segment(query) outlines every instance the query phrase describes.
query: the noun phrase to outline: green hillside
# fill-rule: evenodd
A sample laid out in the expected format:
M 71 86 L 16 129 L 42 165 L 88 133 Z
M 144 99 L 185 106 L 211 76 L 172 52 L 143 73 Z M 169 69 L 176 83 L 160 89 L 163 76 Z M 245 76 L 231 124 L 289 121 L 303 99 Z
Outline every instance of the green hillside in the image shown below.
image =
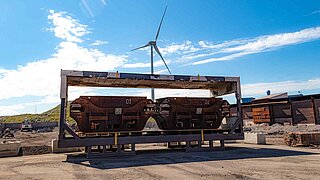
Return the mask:
M 47 111 L 40 114 L 24 114 L 9 116 L 4 116 L 0 117 L 0 123 L 14 123 L 21 122 L 25 119 L 32 120 L 30 121 L 37 122 L 46 122 L 59 121 L 60 113 L 60 105 L 57 106 Z M 71 123 L 75 122 L 74 121 L 69 115 L 69 109 L 70 107 L 68 102 L 67 111 L 67 121 Z

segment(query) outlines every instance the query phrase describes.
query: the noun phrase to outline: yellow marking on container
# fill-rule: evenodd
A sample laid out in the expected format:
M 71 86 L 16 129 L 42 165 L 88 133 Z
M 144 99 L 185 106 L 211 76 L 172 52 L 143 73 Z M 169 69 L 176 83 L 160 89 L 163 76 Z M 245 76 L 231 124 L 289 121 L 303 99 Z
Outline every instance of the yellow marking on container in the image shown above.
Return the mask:
M 201 137 L 203 143 L 204 141 L 204 133 L 202 129 L 201 131 Z
M 118 133 L 116 132 L 115 134 L 114 145 L 118 145 Z

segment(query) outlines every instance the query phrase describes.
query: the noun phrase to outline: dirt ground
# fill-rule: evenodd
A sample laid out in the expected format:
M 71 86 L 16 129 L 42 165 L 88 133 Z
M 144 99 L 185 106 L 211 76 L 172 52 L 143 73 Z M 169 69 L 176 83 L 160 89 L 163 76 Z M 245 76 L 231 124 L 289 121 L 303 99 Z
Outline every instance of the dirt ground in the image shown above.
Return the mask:
M 278 132 L 283 132 L 283 128 L 288 128 L 279 126 L 269 127 L 262 125 L 254 129 L 256 131 L 276 132 L 277 133 L 266 133 L 266 141 L 268 145 L 252 145 L 240 143 L 232 143 L 226 144 L 226 151 L 198 152 L 184 152 L 177 150 L 171 150 L 162 145 L 153 144 L 137 145 L 137 156 L 132 156 L 112 157 L 100 159 L 87 159 L 85 155 L 81 153 L 63 154 L 49 154 L 51 149 L 51 140 L 56 138 L 58 134 L 57 128 L 52 132 L 43 132 L 39 133 L 23 132 L 17 131 L 15 134 L 15 139 L 21 141 L 24 153 L 23 157 L 0 158 L 0 179 L 95 179 L 179 179 L 277 179 L 320 179 L 320 149 L 307 147 L 289 147 L 284 145 L 283 134 Z
M 16 140 L 21 142 L 21 144 L 23 155 L 29 155 L 44 154 L 51 153 L 51 145 L 52 139 L 57 139 L 58 133 L 58 128 L 54 128 L 53 132 L 42 132 L 38 133 L 34 131 L 32 132 L 24 132 L 18 131 L 14 132 L 14 136 L 16 136 L 12 139 L 0 139 L 1 140 Z
M 54 128 L 53 132 L 39 132 L 41 133 L 33 132 L 25 132 L 17 131 L 14 133 L 15 139 L 21 142 L 22 146 L 23 154 L 27 155 L 46 154 L 51 153 L 51 143 L 52 139 L 56 139 L 58 135 L 58 128 Z M 292 126 L 284 126 L 277 124 L 278 125 L 269 126 L 264 124 L 260 124 L 262 125 L 251 126 L 251 131 L 256 132 L 262 132 L 266 134 L 266 140 L 267 144 L 276 145 L 284 145 L 284 141 L 283 136 L 284 132 L 291 130 L 299 130 L 303 131 L 308 130 L 319 130 L 320 125 L 314 126 L 307 126 L 303 125 L 298 127 Z
M 35 132 L 25 132 L 17 131 L 14 133 L 15 139 L 21 141 L 21 145 L 24 146 L 41 146 L 45 145 L 47 146 L 51 146 L 51 141 L 52 139 L 56 139 L 58 135 L 58 128 L 56 128 L 52 131 L 54 132 L 43 132 L 39 133 Z
M 104 179 L 320 179 L 320 149 L 299 148 L 295 148 L 279 145 L 251 145 L 238 143 L 236 144 L 226 144 L 226 151 L 196 152 L 187 152 L 175 151 L 166 149 L 153 151 L 139 151 L 139 145 L 136 156 L 111 157 L 102 159 L 87 159 L 81 154 L 51 154 L 5 158 L 0 158 L 0 179 Z

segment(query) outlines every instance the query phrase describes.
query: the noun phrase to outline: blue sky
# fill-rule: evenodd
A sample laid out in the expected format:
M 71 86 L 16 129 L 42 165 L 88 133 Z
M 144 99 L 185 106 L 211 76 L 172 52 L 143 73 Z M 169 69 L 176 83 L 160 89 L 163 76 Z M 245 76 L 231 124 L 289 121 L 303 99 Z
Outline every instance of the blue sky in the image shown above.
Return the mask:
M 187 0 L 183 1 L 145 0 L 126 0 L 38 1 L 22 1 L 2 0 L 0 4 L 0 116 L 12 114 L 42 112 L 59 103 L 59 73 L 61 69 L 132 72 L 146 73 L 150 72 L 150 57 L 148 48 L 132 52 L 130 49 L 143 45 L 154 38 L 161 16 L 167 4 L 168 8 L 159 37 L 158 46 L 173 74 L 241 76 L 243 96 L 262 97 L 269 88 L 272 93 L 287 92 L 294 94 L 301 90 L 303 94 L 320 93 L 320 85 L 320 5 L 320 1 L 271 1 L 205 1 Z M 144 95 L 149 96 L 149 90 L 75 88 L 71 90 L 70 99 L 87 94 L 98 95 Z M 158 89 L 157 96 L 190 96 L 194 95 L 205 96 L 207 92 L 162 91 Z M 155 72 L 162 74 L 168 74 L 159 57 L 155 55 Z

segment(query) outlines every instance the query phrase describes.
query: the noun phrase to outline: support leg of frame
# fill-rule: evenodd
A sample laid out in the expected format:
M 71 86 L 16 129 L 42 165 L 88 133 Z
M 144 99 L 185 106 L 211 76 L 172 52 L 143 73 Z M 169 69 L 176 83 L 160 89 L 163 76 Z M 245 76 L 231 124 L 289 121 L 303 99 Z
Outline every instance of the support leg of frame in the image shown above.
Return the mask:
M 92 147 L 91 146 L 87 146 L 86 148 L 87 154 L 87 158 L 90 158 L 92 154 Z
M 105 153 L 107 152 L 107 148 L 106 145 L 103 145 L 103 149 L 102 152 Z
M 121 151 L 121 145 L 117 145 L 117 151 L 115 152 L 120 153 Z
M 211 140 L 209 140 L 209 148 L 213 148 L 213 141 Z
M 133 156 L 134 154 L 135 156 L 136 152 L 135 144 L 131 144 L 131 152 Z
M 225 141 L 224 140 L 220 140 L 220 147 L 221 149 L 225 149 Z
M 198 148 L 201 148 L 202 144 L 202 141 L 198 141 Z

